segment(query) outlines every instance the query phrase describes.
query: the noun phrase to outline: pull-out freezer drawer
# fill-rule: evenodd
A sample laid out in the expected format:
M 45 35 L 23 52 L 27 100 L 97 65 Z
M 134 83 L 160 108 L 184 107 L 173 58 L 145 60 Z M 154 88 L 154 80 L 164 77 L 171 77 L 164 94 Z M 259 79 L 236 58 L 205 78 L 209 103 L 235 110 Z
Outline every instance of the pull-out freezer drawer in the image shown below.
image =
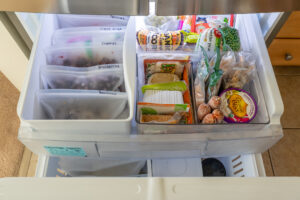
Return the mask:
M 30 149 L 35 153 L 53 156 L 75 156 L 101 158 L 123 158 L 142 159 L 179 157 L 228 156 L 243 154 L 263 152 L 272 146 L 283 136 L 280 118 L 283 112 L 283 105 L 273 70 L 256 14 L 236 15 L 236 26 L 239 30 L 243 48 L 254 52 L 257 56 L 256 62 L 258 87 L 255 89 L 261 98 L 258 107 L 262 109 L 257 121 L 243 126 L 236 125 L 218 126 L 206 129 L 197 128 L 196 131 L 188 126 L 179 134 L 149 134 L 145 135 L 137 133 L 137 125 L 134 118 L 135 112 L 135 101 L 136 57 L 135 48 L 136 42 L 135 17 L 131 17 L 127 26 L 123 48 L 123 60 L 126 90 L 128 94 L 129 116 L 126 120 L 105 121 L 89 120 L 49 120 L 41 119 L 42 113 L 35 95 L 36 91 L 43 88 L 39 80 L 39 66 L 45 63 L 44 49 L 51 44 L 51 37 L 53 33 L 59 26 L 59 20 L 57 15 L 45 14 L 38 39 L 35 44 L 32 53 L 29 69 L 18 107 L 18 113 L 21 119 L 21 126 L 19 132 L 19 139 Z M 257 123 L 262 119 L 263 123 Z
M 101 177 L 180 177 L 199 177 L 212 176 L 212 175 L 220 177 L 261 177 L 265 176 L 265 171 L 261 154 L 249 154 L 247 155 L 242 155 L 226 157 L 219 157 L 209 158 L 210 159 L 216 159 L 212 161 L 219 161 L 224 168 L 219 168 L 212 164 L 208 164 L 204 170 L 203 169 L 202 161 L 208 158 L 187 158 L 167 159 L 133 160 L 107 160 L 82 158 L 56 157 L 40 156 L 38 162 L 36 170 L 36 177 L 82 177 L 86 176 Z

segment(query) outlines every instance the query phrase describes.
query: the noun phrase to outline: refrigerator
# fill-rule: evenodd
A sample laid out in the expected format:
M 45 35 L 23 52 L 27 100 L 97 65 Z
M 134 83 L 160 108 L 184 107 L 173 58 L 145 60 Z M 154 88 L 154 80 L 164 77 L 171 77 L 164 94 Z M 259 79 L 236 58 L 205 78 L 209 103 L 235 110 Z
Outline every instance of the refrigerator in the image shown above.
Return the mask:
M 280 118 L 283 112 L 283 105 L 273 69 L 268 54 L 267 47 L 289 15 L 288 11 L 299 9 L 300 5 L 297 1 L 290 0 L 285 2 L 261 1 L 239 1 L 195 0 L 191 1 L 175 0 L 159 0 L 155 1 L 139 0 L 114 1 L 100 0 L 81 1 L 73 0 L 46 1 L 41 2 L 27 1 L 18 2 L 14 1 L 2 3 L 0 9 L 5 11 L 40 12 L 40 25 L 31 52 L 28 70 L 20 97 L 17 112 L 21 121 L 18 138 L 24 145 L 39 156 L 35 178 L 5 178 L 0 181 L 0 196 L 4 199 L 67 199 L 97 199 L 101 198 L 114 199 L 180 199 L 184 198 L 197 199 L 202 197 L 212 199 L 222 198 L 229 199 L 282 199 L 288 196 L 289 199 L 300 199 L 300 194 L 296 191 L 300 184 L 300 178 L 266 178 L 261 154 L 279 141 L 283 136 Z M 243 50 L 250 50 L 255 53 L 256 70 L 249 88 L 257 103 L 258 113 L 250 124 L 229 124 L 207 125 L 196 124 L 184 125 L 159 125 L 139 123 L 136 105 L 139 99 L 140 54 L 148 54 L 140 50 L 136 41 L 136 28 L 148 13 L 163 16 L 234 14 L 234 27 L 238 30 Z M 56 56 L 53 49 L 49 48 L 53 43 L 52 37 L 57 30 L 63 27 L 87 26 L 92 21 L 91 26 L 110 26 L 103 15 L 108 15 L 110 19 L 117 20 L 124 28 L 124 39 L 122 44 L 94 50 L 101 54 L 105 48 L 112 48 L 112 52 L 122 52 L 121 61 L 123 69 L 124 84 L 122 90 L 124 95 L 105 102 L 98 97 L 104 94 L 99 92 L 69 94 L 55 93 L 41 93 L 45 88 L 41 79 L 41 68 Z M 76 102 L 74 99 L 86 106 L 86 110 L 93 110 L 98 103 L 101 109 L 123 107 L 125 114 L 117 119 L 50 119 L 44 109 L 60 103 L 61 109 L 68 107 L 66 102 Z M 204 177 L 204 162 L 210 159 L 217 160 L 223 166 L 222 177 Z M 70 48 L 66 45 L 57 50 L 67 48 L 71 52 L 77 52 L 78 48 Z M 71 57 L 68 53 L 57 57 Z M 122 25 L 122 20 L 127 21 Z

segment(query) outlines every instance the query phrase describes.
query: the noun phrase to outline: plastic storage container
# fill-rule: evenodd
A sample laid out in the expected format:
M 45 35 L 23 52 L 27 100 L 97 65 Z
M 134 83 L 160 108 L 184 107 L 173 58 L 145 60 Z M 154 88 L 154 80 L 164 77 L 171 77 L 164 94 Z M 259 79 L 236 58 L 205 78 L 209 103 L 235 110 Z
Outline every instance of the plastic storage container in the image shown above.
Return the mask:
M 35 44 L 35 50 L 31 55 L 30 65 L 31 65 L 27 79 L 25 82 L 25 88 L 20 98 L 22 103 L 19 104 L 18 112 L 20 117 L 23 122 L 24 127 L 30 127 L 36 131 L 43 132 L 53 131 L 57 133 L 61 131 L 64 132 L 82 132 L 96 134 L 130 134 L 131 130 L 131 120 L 133 116 L 134 88 L 134 80 L 130 77 L 133 77 L 135 73 L 135 68 L 130 69 L 127 67 L 135 66 L 135 47 L 129 46 L 125 41 L 122 46 L 117 46 L 109 44 L 105 47 L 101 46 L 96 46 L 94 49 L 98 51 L 92 51 L 92 60 L 97 62 L 106 57 L 113 59 L 116 59 L 116 62 L 121 64 L 123 61 L 123 56 L 127 58 L 123 64 L 124 82 L 128 105 L 126 109 L 128 115 L 122 114 L 121 119 L 113 119 L 71 120 L 49 120 L 45 119 L 42 107 L 38 102 L 38 98 L 35 94 L 41 89 L 43 89 L 43 85 L 39 79 L 40 68 L 47 64 L 46 59 L 47 58 L 44 54 L 44 49 L 48 48 L 51 44 L 52 33 L 60 27 L 58 25 L 60 22 L 57 15 L 48 14 L 46 18 L 47 23 L 42 25 L 40 36 Z M 69 50 L 67 54 L 63 46 L 60 50 L 50 51 L 48 55 L 48 63 L 55 64 L 63 64 L 63 62 L 56 60 L 57 56 L 66 56 L 72 60 L 73 59 L 79 58 L 75 56 L 90 56 L 90 53 L 91 48 L 84 47 L 80 48 L 65 47 Z M 129 52 L 123 54 L 122 48 L 129 49 Z M 134 41 L 134 35 L 129 35 L 127 37 L 131 37 Z M 104 19 L 100 17 L 102 21 Z

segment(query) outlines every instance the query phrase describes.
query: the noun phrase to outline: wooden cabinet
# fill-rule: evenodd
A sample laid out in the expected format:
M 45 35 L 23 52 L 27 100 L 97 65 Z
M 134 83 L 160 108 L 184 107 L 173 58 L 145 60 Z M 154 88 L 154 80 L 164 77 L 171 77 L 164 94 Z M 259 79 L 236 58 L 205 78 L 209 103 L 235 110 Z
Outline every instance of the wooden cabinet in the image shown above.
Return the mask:
M 273 66 L 300 66 L 300 12 L 293 12 L 290 16 L 289 18 L 275 38 L 268 49 Z

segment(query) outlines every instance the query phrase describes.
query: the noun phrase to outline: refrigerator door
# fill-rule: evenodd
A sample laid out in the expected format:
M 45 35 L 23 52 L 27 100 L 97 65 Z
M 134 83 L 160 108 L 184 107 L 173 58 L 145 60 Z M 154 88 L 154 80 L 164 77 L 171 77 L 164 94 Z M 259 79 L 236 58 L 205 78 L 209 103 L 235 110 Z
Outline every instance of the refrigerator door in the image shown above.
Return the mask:
M 217 200 L 221 199 L 228 200 L 238 200 L 242 199 L 247 200 L 253 199 L 276 200 L 280 200 L 288 198 L 290 200 L 296 200 L 300 199 L 299 186 L 300 188 L 300 178 L 287 178 L 282 178 L 191 178 L 56 178 L 7 178 L 0 180 L 0 195 L 1 199 L 17 200 L 21 199 L 28 200 L 39 200 L 68 199 L 77 200 L 86 199 L 93 200 L 104 199 L 117 200 L 121 199 L 128 200 L 138 200 L 142 199 L 155 200 L 178 200 L 187 199 L 191 200 L 206 199 Z

